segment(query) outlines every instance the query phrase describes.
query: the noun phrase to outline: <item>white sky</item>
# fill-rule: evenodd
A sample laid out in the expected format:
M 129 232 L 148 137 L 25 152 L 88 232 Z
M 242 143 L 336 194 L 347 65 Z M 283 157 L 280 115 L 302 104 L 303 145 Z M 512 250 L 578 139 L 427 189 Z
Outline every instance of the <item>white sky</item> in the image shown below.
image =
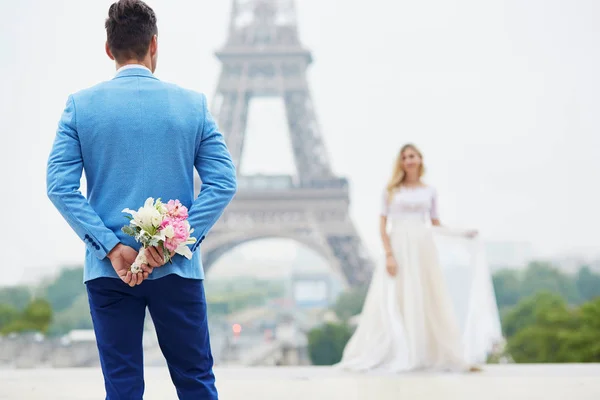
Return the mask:
M 429 172 L 426 179 L 439 190 L 443 223 L 478 228 L 487 240 L 531 241 L 537 254 L 545 256 L 572 252 L 600 253 L 596 228 L 600 225 L 598 178 L 600 167 L 600 75 L 600 2 L 589 0 L 537 0 L 523 1 L 435 0 L 425 1 L 373 0 L 369 1 L 297 0 L 302 41 L 315 55 L 309 78 L 323 135 L 335 172 L 352 180 L 351 212 L 359 231 L 374 256 L 381 254 L 377 228 L 380 195 L 399 147 L 410 140 L 422 148 Z M 0 207 L 4 212 L 1 239 L 4 244 L 0 284 L 13 283 L 32 274 L 83 261 L 83 245 L 45 196 L 45 167 L 58 120 L 70 93 L 112 77 L 115 68 L 104 54 L 104 19 L 111 1 L 53 0 L 0 1 L 0 55 L 0 114 L 3 155 L 0 159 Z M 212 53 L 225 42 L 230 1 L 148 0 L 158 15 L 160 56 L 156 76 L 213 96 L 220 65 Z M 290 172 L 293 167 L 282 113 L 272 116 L 282 105 L 272 101 L 253 103 L 244 172 Z M 285 151 L 266 150 L 271 143 Z

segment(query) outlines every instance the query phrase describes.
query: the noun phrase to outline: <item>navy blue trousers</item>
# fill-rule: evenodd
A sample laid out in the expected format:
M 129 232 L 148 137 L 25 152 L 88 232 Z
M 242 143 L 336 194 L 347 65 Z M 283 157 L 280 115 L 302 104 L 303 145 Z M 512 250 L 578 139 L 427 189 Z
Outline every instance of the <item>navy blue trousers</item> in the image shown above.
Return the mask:
M 210 347 L 203 280 L 187 279 L 172 274 L 155 280 L 146 280 L 140 286 L 130 287 L 119 279 L 111 278 L 99 278 L 87 282 L 88 297 L 105 384 L 107 400 L 141 400 L 144 392 L 143 361 L 143 351 L 142 340 L 146 308 L 147 306 L 155 326 L 160 348 L 167 362 L 171 378 L 176 388 L 179 399 L 209 400 L 218 399 L 213 370 L 213 360 Z

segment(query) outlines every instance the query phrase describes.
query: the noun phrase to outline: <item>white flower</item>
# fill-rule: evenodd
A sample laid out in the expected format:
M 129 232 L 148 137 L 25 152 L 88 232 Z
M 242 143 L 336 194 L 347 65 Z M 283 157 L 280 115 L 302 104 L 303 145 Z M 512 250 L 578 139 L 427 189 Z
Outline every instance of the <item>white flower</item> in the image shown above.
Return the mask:
M 162 199 L 158 198 L 155 203 L 155 207 L 163 217 L 165 215 L 168 213 L 168 210 L 166 206 L 161 200 Z
M 169 225 L 165 227 L 162 232 L 165 236 L 167 238 L 173 238 L 175 235 L 174 229 L 172 225 Z
M 166 206 L 162 203 L 161 203 L 159 207 L 158 206 L 159 211 L 161 214 L 162 215 L 166 215 L 168 212 L 168 210 Z
M 185 244 L 181 244 L 176 248 L 175 253 L 179 254 L 187 258 L 187 259 L 191 259 L 193 255 L 189 247 Z
M 156 227 L 160 226 L 162 221 L 162 217 L 160 213 L 160 211 L 156 210 L 156 213 L 152 215 L 151 219 L 152 223 L 153 226 Z
M 124 213 L 129 213 L 134 218 L 130 221 L 131 225 L 136 225 L 137 227 L 137 224 L 135 220 L 136 216 L 137 216 L 137 212 L 128 208 L 126 208 L 121 211 Z
M 162 221 L 162 217 L 159 211 L 154 207 L 152 198 L 149 198 L 141 208 L 133 216 L 135 224 L 140 227 L 147 231 L 154 231 L 154 229 L 159 227 Z

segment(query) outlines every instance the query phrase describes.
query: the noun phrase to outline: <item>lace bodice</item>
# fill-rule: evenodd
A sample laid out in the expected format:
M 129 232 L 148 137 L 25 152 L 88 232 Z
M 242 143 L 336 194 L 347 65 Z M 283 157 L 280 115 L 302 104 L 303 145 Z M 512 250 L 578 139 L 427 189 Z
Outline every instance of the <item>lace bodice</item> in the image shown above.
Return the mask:
M 391 199 L 388 199 L 387 191 L 383 191 L 382 202 L 381 215 L 394 219 L 416 219 L 426 221 L 428 218 L 433 219 L 439 219 L 437 204 L 437 194 L 435 189 L 430 186 L 423 186 L 412 188 L 402 187 L 394 192 Z

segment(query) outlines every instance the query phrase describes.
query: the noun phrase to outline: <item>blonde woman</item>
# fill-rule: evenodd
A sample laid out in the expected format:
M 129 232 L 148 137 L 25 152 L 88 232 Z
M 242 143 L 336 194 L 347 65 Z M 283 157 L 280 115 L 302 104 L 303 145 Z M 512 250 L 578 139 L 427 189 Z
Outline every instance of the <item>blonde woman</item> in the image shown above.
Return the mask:
M 357 329 L 345 348 L 342 360 L 338 366 L 349 370 L 365 370 L 382 369 L 396 372 L 423 369 L 466 371 L 479 371 L 478 367 L 472 366 L 463 344 L 463 333 L 460 328 L 438 259 L 433 230 L 441 228 L 437 207 L 436 189 L 421 182 L 424 171 L 423 156 L 413 144 L 407 144 L 400 150 L 391 179 L 383 196 L 380 223 L 380 232 L 386 254 L 385 268 L 380 267 L 375 270 Z M 473 238 L 477 235 L 475 231 L 457 231 L 444 228 L 443 233 Z M 500 336 L 498 323 L 491 328 L 493 337 Z M 468 337 L 482 333 L 472 329 Z M 388 234 L 388 222 L 391 228 Z M 494 321 L 498 318 L 492 315 Z

